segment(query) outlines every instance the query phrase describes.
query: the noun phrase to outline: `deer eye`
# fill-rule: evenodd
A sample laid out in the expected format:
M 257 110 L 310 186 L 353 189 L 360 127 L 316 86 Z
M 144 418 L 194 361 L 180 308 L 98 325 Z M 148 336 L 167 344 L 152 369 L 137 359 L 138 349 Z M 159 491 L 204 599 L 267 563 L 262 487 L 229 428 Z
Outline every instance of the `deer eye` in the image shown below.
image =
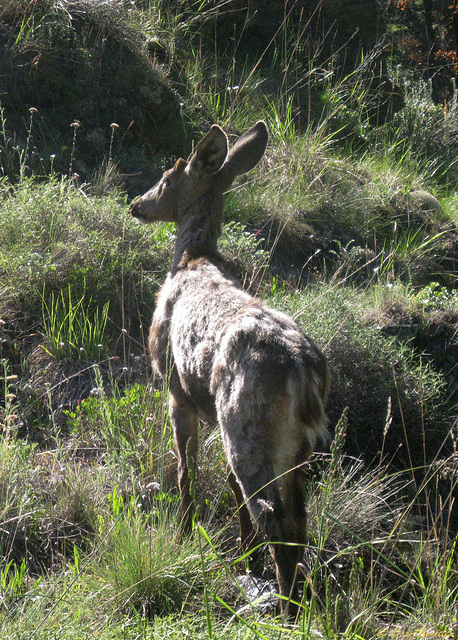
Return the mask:
M 170 179 L 168 178 L 161 178 L 163 179 L 159 182 L 158 189 L 158 195 L 161 195 L 164 189 L 170 185 Z

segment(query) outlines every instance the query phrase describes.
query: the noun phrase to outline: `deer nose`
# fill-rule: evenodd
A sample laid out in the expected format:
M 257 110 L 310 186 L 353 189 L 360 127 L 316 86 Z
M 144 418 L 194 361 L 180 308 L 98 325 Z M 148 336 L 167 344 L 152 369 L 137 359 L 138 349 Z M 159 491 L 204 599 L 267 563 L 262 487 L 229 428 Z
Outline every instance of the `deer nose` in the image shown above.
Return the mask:
M 140 199 L 138 196 L 131 204 L 130 208 L 130 212 L 133 217 L 140 217 L 140 210 L 139 203 Z

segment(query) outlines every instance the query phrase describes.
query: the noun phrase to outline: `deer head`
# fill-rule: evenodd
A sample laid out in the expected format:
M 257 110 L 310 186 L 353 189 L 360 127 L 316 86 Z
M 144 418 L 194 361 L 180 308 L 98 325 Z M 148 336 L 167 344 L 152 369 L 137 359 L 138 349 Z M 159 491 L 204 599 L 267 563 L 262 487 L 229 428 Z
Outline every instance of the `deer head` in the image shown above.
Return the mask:
M 165 172 L 157 184 L 142 196 L 136 199 L 131 206 L 131 214 L 143 222 L 163 221 L 180 223 L 188 215 L 195 215 L 195 208 L 207 193 L 214 207 L 219 200 L 222 206 L 222 195 L 230 186 L 235 178 L 251 170 L 259 161 L 264 153 L 268 138 L 267 128 L 264 121 L 260 121 L 239 138 L 228 154 L 228 140 L 226 135 L 218 125 L 213 125 L 197 146 L 189 161 L 180 158 L 172 169 Z

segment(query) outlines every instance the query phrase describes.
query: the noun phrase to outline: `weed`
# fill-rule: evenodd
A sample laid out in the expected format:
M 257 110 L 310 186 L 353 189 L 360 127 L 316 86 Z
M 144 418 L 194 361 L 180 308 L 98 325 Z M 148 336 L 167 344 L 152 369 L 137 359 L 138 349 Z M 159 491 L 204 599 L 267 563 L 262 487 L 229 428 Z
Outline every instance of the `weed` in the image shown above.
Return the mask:
M 458 307 L 458 295 L 456 291 L 451 291 L 437 282 L 431 282 L 430 284 L 420 290 L 415 296 L 415 301 L 425 308 L 446 309 L 450 308 L 457 309 Z
M 105 303 L 101 309 L 93 302 L 92 298 L 87 298 L 85 294 L 75 300 L 70 283 L 66 291 L 62 290 L 59 296 L 55 296 L 53 292 L 48 296 L 43 291 L 42 302 L 42 313 L 44 330 L 49 346 L 44 347 L 49 354 L 58 359 L 85 360 L 85 361 L 100 360 L 106 353 L 105 331 L 108 319 L 109 302 Z
M 11 603 L 13 602 L 26 593 L 26 572 L 27 574 L 25 559 L 23 558 L 19 567 L 11 560 L 6 564 L 5 568 L 0 570 L 0 595 L 7 608 L 11 607 Z
M 17 164 L 22 164 L 22 159 L 23 155 L 19 148 L 15 143 L 14 139 L 8 132 L 6 126 L 7 120 L 5 115 L 4 108 L 0 105 L 0 121 L 1 131 L 0 131 L 2 138 L 0 146 L 0 167 L 2 174 L 2 178 L 7 178 L 11 180 L 15 174 Z
M 24 152 L 24 158 L 22 163 L 21 161 L 20 181 L 22 181 L 26 170 L 27 170 L 27 163 L 29 159 L 29 154 L 31 145 L 32 137 L 33 122 L 34 116 L 38 111 L 32 106 L 29 110 L 30 117 L 29 120 L 29 124 L 27 132 L 27 137 L 26 144 Z
M 220 242 L 220 246 L 222 253 L 237 264 L 242 266 L 248 272 L 255 272 L 263 267 L 268 259 L 268 252 L 262 248 L 262 242 L 258 235 L 247 230 L 244 224 L 234 221 L 230 221 L 225 225 Z
M 18 379 L 17 375 L 10 373 L 9 362 L 5 359 L 0 359 L 0 371 L 2 375 L 0 379 L 2 386 L 0 389 L 0 430 L 7 442 L 12 434 L 14 434 L 19 425 L 17 397 L 15 393 L 14 384 Z
M 291 95 L 286 99 L 286 103 L 280 112 L 278 109 L 279 105 L 273 100 L 267 99 L 266 119 L 271 133 L 277 145 L 286 144 L 291 145 L 295 140 L 297 136 L 295 124 L 294 109 L 294 102 Z
M 71 182 L 75 177 L 73 171 L 73 165 L 75 157 L 76 146 L 77 134 L 78 129 L 81 127 L 81 123 L 76 120 L 70 125 L 73 130 L 72 145 L 71 149 L 70 164 L 68 174 L 68 178 Z
M 69 420 L 69 426 L 73 433 L 83 439 L 91 438 L 91 433 L 97 432 L 101 438 L 109 460 L 115 461 L 119 465 L 133 466 L 147 478 L 157 476 L 162 480 L 163 467 L 161 462 L 171 446 L 167 429 L 167 423 L 164 424 L 165 410 L 162 391 L 154 391 L 140 384 L 134 384 L 122 391 L 117 391 L 114 384 L 114 391 L 110 396 L 106 394 L 99 370 L 95 369 L 96 385 L 93 395 L 80 401 L 75 409 L 64 411 Z
M 192 602 L 201 589 L 202 576 L 201 572 L 198 542 L 192 538 L 178 542 L 175 528 L 176 516 L 163 514 L 159 522 L 152 521 L 151 517 L 140 512 L 133 498 L 106 540 L 103 551 L 103 561 L 100 566 L 99 574 L 108 584 L 112 593 L 111 599 L 114 605 L 121 610 L 135 610 L 148 617 L 173 613 Z M 205 555 L 205 564 L 209 567 L 213 561 L 207 549 Z

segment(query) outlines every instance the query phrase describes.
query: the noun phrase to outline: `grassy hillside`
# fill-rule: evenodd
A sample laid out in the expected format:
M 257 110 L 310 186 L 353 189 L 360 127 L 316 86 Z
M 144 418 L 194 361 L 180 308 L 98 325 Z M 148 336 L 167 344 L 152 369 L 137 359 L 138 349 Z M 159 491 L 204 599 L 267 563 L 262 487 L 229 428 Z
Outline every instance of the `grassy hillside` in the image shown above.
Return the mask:
M 377 128 L 369 115 L 365 60 L 351 73 L 339 71 L 336 59 L 310 54 L 298 25 L 285 16 L 268 48 L 249 48 L 243 38 L 220 41 L 221 16 L 201 3 L 135 2 L 25 2 L 11 0 L 0 11 L 1 78 L 0 115 L 0 595 L 0 637 L 16 639 L 147 638 L 454 638 L 457 613 L 457 422 L 458 231 L 456 103 L 439 108 L 430 101 L 427 86 L 399 67 L 389 69 L 405 96 L 405 107 Z M 260 117 L 269 125 L 270 140 L 265 159 L 226 196 L 226 223 L 219 246 L 246 289 L 293 316 L 327 355 L 334 378 L 328 411 L 334 442 L 323 444 L 306 469 L 309 489 L 309 545 L 304 560 L 304 616 L 297 628 L 288 628 L 245 577 L 248 567 L 266 592 L 275 591 L 272 565 L 261 538 L 254 558 L 243 557 L 237 545 L 237 524 L 217 430 L 202 425 L 196 493 L 201 507 L 190 539 L 177 540 L 176 461 L 167 413 L 167 388 L 151 377 L 146 342 L 156 294 L 168 270 L 175 235 L 172 225 L 141 226 L 129 216 L 129 199 L 148 187 L 216 121 L 233 139 Z

